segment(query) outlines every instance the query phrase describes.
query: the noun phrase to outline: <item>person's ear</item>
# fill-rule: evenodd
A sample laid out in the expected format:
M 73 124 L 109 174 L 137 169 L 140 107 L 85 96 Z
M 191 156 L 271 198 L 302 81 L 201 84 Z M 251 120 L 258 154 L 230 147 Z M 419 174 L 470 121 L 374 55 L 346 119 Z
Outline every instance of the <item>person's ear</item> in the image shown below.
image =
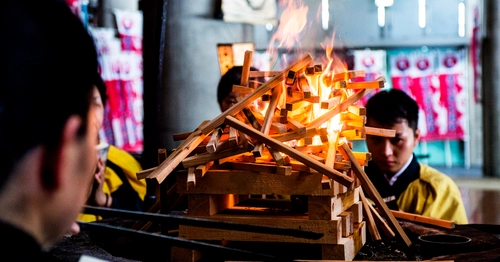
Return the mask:
M 75 146 L 79 139 L 78 132 L 81 126 L 81 118 L 77 116 L 71 116 L 66 122 L 61 133 L 61 137 L 59 141 L 59 145 L 51 145 L 51 147 L 46 146 L 44 152 L 44 158 L 42 176 L 42 180 L 43 184 L 46 189 L 55 189 L 59 187 L 63 181 L 64 177 L 69 170 L 67 165 L 73 165 L 77 163 L 74 161 L 78 156 L 76 155 Z
M 420 129 L 417 128 L 414 133 L 414 146 L 415 148 L 418 144 L 420 140 L 421 135 L 420 134 Z

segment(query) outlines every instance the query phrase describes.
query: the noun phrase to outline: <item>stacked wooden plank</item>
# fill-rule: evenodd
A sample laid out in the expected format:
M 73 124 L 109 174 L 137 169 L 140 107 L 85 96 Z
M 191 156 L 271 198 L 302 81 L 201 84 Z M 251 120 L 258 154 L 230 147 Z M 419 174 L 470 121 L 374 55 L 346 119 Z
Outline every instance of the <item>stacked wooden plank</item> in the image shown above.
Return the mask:
M 177 192 L 188 196 L 188 216 L 208 218 L 225 221 L 309 230 L 324 233 L 323 237 L 315 240 L 247 232 L 235 232 L 180 225 L 179 236 L 183 238 L 208 241 L 221 240 L 252 242 L 302 243 L 320 246 L 319 259 L 340 259 L 351 260 L 366 241 L 366 224 L 363 218 L 363 205 L 360 198 L 361 184 L 375 202 L 382 205 L 382 214 L 390 226 L 407 244 L 411 244 L 395 219 L 383 203 L 378 203 L 381 198 L 362 170 L 372 156 L 366 152 L 353 152 L 350 140 L 364 139 L 366 134 L 385 136 L 394 136 L 394 130 L 365 128 L 365 109 L 355 103 L 361 98 L 375 89 L 383 86 L 385 79 L 380 78 L 372 82 L 353 82 L 352 78 L 365 75 L 363 71 L 323 72 L 323 66 L 315 63 L 308 53 L 282 71 L 250 72 L 251 52 L 246 52 L 241 84 L 233 86 L 233 91 L 240 94 L 238 102 L 213 120 L 203 122 L 196 131 L 175 135 L 175 139 L 185 141 L 156 168 L 137 174 L 142 178 L 156 179 L 160 184 L 180 163 L 184 169 L 177 172 Z M 254 206 L 256 196 L 278 196 L 287 200 L 263 200 Z M 304 202 L 305 209 L 295 209 L 296 196 Z M 251 82 L 258 85 L 254 90 L 247 86 Z M 262 77 L 269 77 L 265 82 L 258 82 Z

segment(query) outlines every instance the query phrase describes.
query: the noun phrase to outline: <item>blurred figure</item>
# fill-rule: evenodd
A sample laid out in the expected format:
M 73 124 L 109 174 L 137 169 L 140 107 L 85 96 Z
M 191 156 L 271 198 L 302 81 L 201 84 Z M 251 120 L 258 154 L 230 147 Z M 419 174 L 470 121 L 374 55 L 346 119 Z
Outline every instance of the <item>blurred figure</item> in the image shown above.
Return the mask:
M 223 112 L 230 108 L 233 104 L 237 103 L 237 94 L 234 92 L 232 92 L 233 85 L 241 85 L 241 79 L 243 67 L 241 66 L 234 66 L 227 71 L 221 78 L 218 85 L 217 92 L 217 100 L 220 106 L 221 112 Z M 258 71 L 255 67 L 250 67 L 250 71 Z M 263 83 L 266 80 L 262 79 L 258 80 Z
M 366 137 L 366 143 L 369 151 L 372 155 L 372 159 L 365 171 L 385 201 L 391 209 L 442 219 L 449 220 L 459 224 L 468 224 L 467 218 L 459 189 L 451 178 L 427 165 L 418 162 L 413 150 L 418 144 L 420 137 L 420 131 L 418 127 L 418 104 L 402 90 L 392 89 L 388 91 L 381 91 L 369 99 L 366 105 L 367 117 L 366 126 L 378 128 L 392 129 L 396 131 L 396 137 L 390 138 L 368 135 Z
M 129 153 L 112 145 L 108 145 L 102 142 L 96 137 L 96 143 L 100 152 L 97 153 L 97 165 L 94 176 L 94 181 L 91 193 L 88 200 L 89 205 L 101 207 L 108 207 L 136 211 L 143 211 L 143 203 L 146 192 L 146 181 L 137 179 L 136 173 L 142 170 L 140 163 Z M 92 123 L 93 128 L 98 132 L 102 127 L 104 116 L 104 110 L 107 100 L 105 83 L 100 76 L 96 74 L 91 107 Z M 81 215 L 78 220 L 88 222 L 98 219 L 93 215 Z
M 52 259 L 44 251 L 66 233 L 79 231 L 75 221 L 87 199 L 91 187 L 93 170 L 96 166 L 95 149 L 95 138 L 97 134 L 90 126 L 89 115 L 93 78 L 97 71 L 97 57 L 93 41 L 78 18 L 73 15 L 64 1 L 49 0 L 43 1 L 18 0 L 4 2 L 0 8 L 0 27 L 3 34 L 0 49 L 2 53 L 0 76 L 2 80 L 0 100 L 0 160 L 3 171 L 0 177 L 0 229 L 2 241 L 0 248 L 2 255 L 12 261 L 48 261 Z

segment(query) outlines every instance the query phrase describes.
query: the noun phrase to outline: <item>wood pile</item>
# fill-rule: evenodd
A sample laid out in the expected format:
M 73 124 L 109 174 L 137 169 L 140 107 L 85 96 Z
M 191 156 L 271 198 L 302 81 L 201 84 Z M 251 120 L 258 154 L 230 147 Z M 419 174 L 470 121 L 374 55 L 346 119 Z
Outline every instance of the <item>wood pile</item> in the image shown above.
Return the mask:
M 394 130 L 365 127 L 365 108 L 355 103 L 374 90 L 384 86 L 385 79 L 381 77 L 372 82 L 353 82 L 353 78 L 364 75 L 364 71 L 326 72 L 321 64 L 316 64 L 308 53 L 282 71 L 259 72 L 249 71 L 252 52 L 246 51 L 241 84 L 233 86 L 233 91 L 239 94 L 238 102 L 211 121 L 204 121 L 195 131 L 175 135 L 174 140 L 185 140 L 157 167 L 138 173 L 138 177 L 156 180 L 160 185 L 175 169 L 177 177 L 177 192 L 188 196 L 187 216 L 213 219 L 222 221 L 300 229 L 323 233 L 323 237 L 314 240 L 288 236 L 214 229 L 183 225 L 179 226 L 179 237 L 196 240 L 209 241 L 289 243 L 300 243 L 319 246 L 315 259 L 333 259 L 352 260 L 366 241 L 366 226 L 372 235 L 377 234 L 375 220 L 385 223 L 386 234 L 399 237 L 408 247 L 412 244 L 362 169 L 372 159 L 369 152 L 353 152 L 351 140 L 363 140 L 366 134 L 391 137 L 395 136 Z M 364 196 L 362 187 L 380 211 L 373 213 Z M 268 79 L 264 82 L 257 82 L 264 77 Z M 173 256 L 181 251 L 174 249 Z M 302 200 L 302 205 L 295 206 Z

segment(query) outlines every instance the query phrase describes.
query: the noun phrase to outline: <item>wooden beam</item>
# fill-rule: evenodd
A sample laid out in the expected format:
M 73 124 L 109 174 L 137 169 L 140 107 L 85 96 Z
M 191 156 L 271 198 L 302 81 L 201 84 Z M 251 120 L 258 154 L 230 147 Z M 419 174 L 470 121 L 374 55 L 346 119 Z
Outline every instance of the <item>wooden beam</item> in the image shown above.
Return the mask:
M 231 127 L 229 129 L 229 139 L 228 137 L 229 145 L 232 146 L 237 146 L 238 144 L 238 134 L 237 130 Z
M 390 226 L 404 242 L 409 248 L 413 244 L 406 234 L 393 215 L 375 187 L 357 161 L 347 143 L 343 143 L 339 148 L 343 153 L 347 155 L 353 166 L 353 169 L 361 183 L 364 189 L 366 190 L 370 197 L 377 207 L 381 209 L 381 214 L 388 222 Z
M 294 131 L 295 132 L 288 132 L 283 134 L 269 135 L 269 137 L 281 142 L 286 142 L 292 140 L 299 139 L 305 137 L 312 137 L 318 134 L 318 132 L 316 128 L 306 128 L 306 134 L 304 135 L 302 135 Z
M 187 179 L 186 187 L 188 190 L 194 188 L 196 185 L 196 180 L 195 169 L 197 169 L 193 166 L 188 168 Z
M 253 52 L 250 50 L 246 50 L 244 56 L 244 61 L 242 69 L 241 80 L 241 86 L 248 86 L 248 82 L 250 69 L 252 62 L 252 58 Z
M 214 153 L 216 150 L 219 143 L 220 138 L 222 134 L 222 130 L 219 126 L 218 128 L 216 128 L 212 134 L 210 139 L 206 146 L 206 151 L 209 153 Z
M 396 131 L 392 129 L 388 129 L 369 127 L 365 126 L 364 128 L 366 136 L 367 135 L 372 135 L 386 137 L 395 137 L 396 133 Z
M 271 173 L 250 171 L 235 169 L 219 170 L 221 169 L 211 169 L 200 179 L 198 179 L 196 187 L 190 190 L 186 190 L 187 170 L 180 170 L 176 173 L 177 177 L 177 181 L 183 181 L 177 183 L 177 192 L 184 194 L 200 194 L 204 195 L 233 194 L 245 195 L 246 194 L 252 194 L 301 195 L 330 196 L 331 197 L 333 190 L 323 190 L 321 183 L 323 175 L 319 173 L 302 173 L 298 171 L 292 171 L 291 175 L 278 175 Z
M 238 96 L 242 96 L 247 95 L 253 92 L 254 90 L 253 88 L 245 86 L 237 85 L 233 85 L 232 89 L 232 93 L 233 92 L 238 94 Z
M 366 109 L 367 108 L 358 106 L 352 105 L 348 107 L 348 111 L 356 115 L 361 116 L 366 116 Z
M 227 116 L 225 123 L 236 128 L 241 132 L 253 137 L 258 140 L 261 141 L 274 149 L 289 155 L 291 157 L 307 165 L 329 177 L 338 182 L 346 186 L 350 186 L 354 180 L 351 178 L 337 171 L 332 168 L 318 162 L 305 154 L 278 141 L 265 135 L 258 131 L 254 129 L 250 128 L 246 125 L 242 123 L 235 118 L 231 116 Z
M 304 125 L 290 117 L 288 117 L 288 121 L 287 126 L 289 127 L 300 135 L 305 135 L 306 133 L 306 128 Z
M 173 134 L 173 141 L 178 141 L 187 139 L 191 134 L 193 132 L 185 132 L 181 133 Z
M 188 168 L 189 167 L 207 163 L 208 162 L 217 160 L 221 158 L 224 158 L 247 152 L 250 150 L 246 147 L 236 147 L 238 148 L 234 148 L 214 153 L 205 153 L 185 158 L 182 162 L 184 168 Z
M 249 73 L 249 77 L 252 78 L 269 77 L 273 77 L 277 75 L 282 74 L 282 71 L 250 71 Z
M 310 86 L 308 81 L 307 78 L 302 76 L 302 77 L 299 78 L 299 86 L 303 94 L 304 99 L 305 98 L 309 98 L 311 95 Z
M 273 89 L 271 101 L 270 100 L 269 105 L 263 121 L 261 129 L 260 129 L 262 133 L 266 135 L 269 134 L 269 133 L 273 119 L 274 113 L 279 101 L 279 99 L 282 93 L 282 88 L 281 86 L 277 86 Z M 261 142 L 257 142 L 253 152 L 256 157 L 260 157 L 262 155 L 263 145 Z M 278 155 L 271 153 L 273 157 Z M 271 148 L 270 152 L 273 150 Z
M 437 226 L 445 228 L 451 229 L 455 228 L 455 223 L 451 221 L 424 216 L 400 211 L 391 210 L 391 213 L 397 218 L 406 220 L 413 221 L 425 224 Z
M 146 177 L 149 179 L 156 179 L 160 185 L 168 175 L 176 168 L 178 164 L 194 150 L 207 136 L 201 132 L 202 131 L 197 130 L 190 135 L 175 151 L 152 172 Z
M 227 110 L 209 122 L 204 125 L 201 129 L 202 134 L 207 134 L 217 127 L 221 125 L 225 120 L 227 116 L 231 116 L 239 112 L 265 93 L 282 82 L 284 77 L 289 70 L 298 71 L 306 67 L 313 63 L 314 61 L 310 54 L 306 54 L 288 67 L 280 74 L 275 76 L 267 82 L 255 89 L 253 93 L 247 96 L 232 106 Z
M 227 162 L 222 166 L 231 169 L 244 170 L 248 171 L 261 172 L 270 173 L 280 175 L 287 175 L 287 176 L 292 174 L 292 166 L 280 166 L 267 164 L 255 163 L 232 162 Z
M 282 134 L 287 132 L 287 126 L 284 124 L 277 122 L 273 122 L 271 125 L 271 130 L 278 134 Z
M 373 241 L 376 241 L 381 240 L 381 236 L 376 226 L 375 221 L 373 217 L 373 215 L 369 206 L 370 206 L 363 192 L 363 190 L 360 190 L 360 197 L 362 202 L 363 208 L 364 213 L 367 220 L 367 224 L 370 235 Z
M 152 173 L 157 167 L 152 167 L 154 168 L 150 168 L 148 169 L 142 170 L 136 173 L 137 180 L 138 179 L 144 179 Z
M 370 204 L 368 205 L 371 211 L 374 216 L 375 223 L 381 228 L 386 237 L 391 238 L 395 237 L 395 233 L 394 232 L 389 226 L 386 222 L 380 215 L 377 211 L 373 206 L 373 205 Z
M 343 72 L 334 74 L 333 81 L 348 80 L 354 78 L 361 77 L 365 77 L 365 75 L 366 75 L 364 70 L 351 70 L 349 71 Z
M 384 88 L 385 78 L 382 80 L 371 81 L 363 82 L 350 82 L 342 80 L 338 82 L 340 88 L 351 89 L 364 89 L 379 88 Z
M 195 172 L 196 179 L 198 179 L 202 178 L 207 171 L 213 166 L 214 162 L 212 161 L 210 161 L 205 164 L 199 165 L 200 166 L 196 167 Z
M 328 121 L 336 115 L 345 110 L 347 110 L 348 107 L 353 104 L 361 98 L 373 91 L 375 89 L 361 89 L 353 95 L 349 97 L 340 103 L 336 106 L 332 108 L 327 112 L 309 123 L 307 126 L 309 128 L 317 128 L 327 121 Z
M 340 96 L 336 96 L 331 98 L 330 98 L 321 102 L 321 109 L 330 109 L 335 106 L 339 104 L 341 98 Z

